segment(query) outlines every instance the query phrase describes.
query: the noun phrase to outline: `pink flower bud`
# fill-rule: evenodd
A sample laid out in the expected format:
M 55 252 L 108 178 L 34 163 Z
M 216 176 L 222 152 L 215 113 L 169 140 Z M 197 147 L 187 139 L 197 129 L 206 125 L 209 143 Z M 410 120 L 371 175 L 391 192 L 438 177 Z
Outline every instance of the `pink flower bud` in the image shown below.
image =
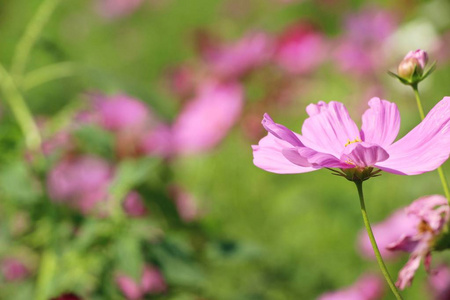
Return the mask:
M 116 277 L 116 283 L 121 291 L 127 299 L 133 300 L 142 298 L 143 294 L 143 293 L 140 286 L 131 278 L 125 275 L 120 275 Z
M 415 58 L 422 69 L 422 71 L 425 67 L 428 61 L 428 55 L 426 51 L 418 49 L 419 50 L 414 51 L 410 51 L 405 57 L 404 59 L 413 58 Z
M 398 75 L 403 78 L 408 80 L 418 76 L 421 77 L 423 73 L 425 67 L 428 61 L 428 54 L 424 51 L 419 49 L 415 51 L 410 51 L 404 58 L 398 67 Z
M 165 281 L 162 275 L 159 270 L 154 267 L 145 266 L 141 279 L 141 286 L 144 293 L 154 294 L 164 292 L 167 288 L 166 282 Z
M 419 63 L 417 59 L 413 57 L 409 57 L 402 60 L 398 67 L 398 75 L 403 78 L 406 79 L 411 79 L 416 72 L 421 75 L 423 73 L 423 69 L 421 68 Z

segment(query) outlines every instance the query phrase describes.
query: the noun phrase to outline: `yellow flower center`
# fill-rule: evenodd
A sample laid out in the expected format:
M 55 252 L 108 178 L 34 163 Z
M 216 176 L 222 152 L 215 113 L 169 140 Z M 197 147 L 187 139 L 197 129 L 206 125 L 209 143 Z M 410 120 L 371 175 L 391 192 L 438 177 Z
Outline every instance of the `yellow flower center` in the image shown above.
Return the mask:
M 362 142 L 362 140 L 358 138 L 354 139 L 353 141 L 351 141 L 348 139 L 346 144 L 344 146 L 346 147 L 351 144 L 359 142 Z

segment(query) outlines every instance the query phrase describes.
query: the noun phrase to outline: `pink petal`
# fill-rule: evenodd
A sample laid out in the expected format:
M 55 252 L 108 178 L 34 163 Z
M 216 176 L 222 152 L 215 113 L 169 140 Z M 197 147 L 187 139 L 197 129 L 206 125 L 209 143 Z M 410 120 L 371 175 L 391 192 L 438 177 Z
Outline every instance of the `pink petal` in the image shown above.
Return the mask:
M 404 137 L 386 149 L 390 156 L 386 161 L 377 164 L 376 166 L 387 172 L 403 175 L 414 175 L 419 174 L 437 169 L 441 165 L 448 159 L 450 152 L 450 97 L 444 97 L 428 114 L 424 120 Z
M 401 270 L 399 273 L 398 279 L 396 283 L 397 287 L 402 290 L 408 286 L 410 286 L 414 277 L 416 271 L 420 265 L 421 257 L 419 256 L 411 256 L 407 263 Z
M 252 146 L 253 150 L 253 154 L 254 158 L 253 161 L 256 166 L 267 171 L 275 173 L 284 174 L 289 174 L 310 172 L 316 170 L 316 168 L 310 167 L 304 167 L 296 165 L 289 161 L 282 153 L 283 149 L 287 149 L 292 148 L 292 145 L 280 139 L 269 133 L 267 136 L 260 140 L 259 144 Z
M 370 109 L 366 110 L 362 117 L 362 125 L 361 136 L 364 141 L 367 142 L 379 145 L 385 148 L 391 145 L 397 136 L 400 128 L 400 115 L 398 110 L 396 104 L 377 98 L 372 98 L 369 102 Z
M 295 133 L 284 126 L 280 124 L 275 123 L 267 113 L 264 116 L 262 123 L 265 129 L 269 132 L 276 137 L 289 143 L 293 146 L 303 146 L 303 145 Z
M 309 106 L 307 110 L 309 113 L 314 112 L 315 114 L 306 119 L 302 128 L 302 135 L 304 139 L 301 139 L 304 145 L 319 152 L 332 154 L 338 158 L 344 149 L 346 144 L 349 140 L 352 141 L 360 137 L 358 129 L 355 123 L 350 117 L 346 108 L 342 103 L 332 101 L 326 106 L 322 103 L 317 104 L 320 107 Z
M 348 145 L 345 149 L 343 153 L 340 158 L 341 161 L 344 161 L 359 167 L 367 167 L 374 166 L 377 162 L 384 161 L 388 159 L 389 155 L 382 147 L 367 143 L 363 142 L 361 143 L 356 143 Z
M 316 168 L 353 168 L 353 165 L 346 164 L 342 162 L 334 156 L 330 154 L 325 153 L 321 153 L 309 148 L 305 147 L 296 147 L 298 148 L 283 149 L 282 153 L 288 160 L 295 164 L 302 166 L 312 166 Z

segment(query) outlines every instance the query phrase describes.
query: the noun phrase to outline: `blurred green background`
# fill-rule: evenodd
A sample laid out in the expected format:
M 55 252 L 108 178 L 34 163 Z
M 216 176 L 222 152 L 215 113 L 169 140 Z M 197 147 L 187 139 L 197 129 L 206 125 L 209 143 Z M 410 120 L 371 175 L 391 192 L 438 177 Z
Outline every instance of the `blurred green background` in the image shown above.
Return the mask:
M 243 117 L 217 148 L 208 153 L 175 160 L 170 167 L 171 182 L 176 182 L 194 194 L 203 213 L 199 220 L 187 224 L 164 217 L 154 209 L 148 218 L 126 226 L 131 231 L 145 223 L 153 229 L 140 233 L 112 233 L 107 237 L 125 244 L 124 237 L 140 238 L 160 229 L 165 238 L 142 246 L 142 255 L 160 267 L 168 284 L 168 292 L 147 298 L 154 299 L 314 299 L 322 293 L 351 285 L 362 274 L 368 271 L 378 274 L 376 262 L 363 259 L 356 248 L 356 236 L 363 227 L 356 190 L 354 184 L 323 170 L 307 174 L 281 175 L 266 172 L 253 166 L 251 146 L 262 137 L 248 137 L 244 131 L 246 113 L 259 102 L 263 88 L 256 71 L 252 78 L 244 82 L 246 107 Z M 305 19 L 317 25 L 331 41 L 344 34 L 343 21 L 346 15 L 370 5 L 397 13 L 401 27 L 419 20 L 434 29 L 438 37 L 448 37 L 450 6 L 447 1 L 341 1 L 306 1 L 284 4 L 276 1 L 162 0 L 146 1 L 129 15 L 114 19 L 102 18 L 96 10 L 94 1 L 66 1 L 57 6 L 31 52 L 26 72 L 60 62 L 73 62 L 73 74 L 23 91 L 23 96 L 35 116 L 64 119 L 63 112 L 78 104 L 88 91 L 123 92 L 145 102 L 165 121 L 174 120 L 181 107 L 164 79 L 170 69 L 186 62 L 195 64 L 200 60 L 195 39 L 201 31 L 210 32 L 226 41 L 235 41 L 254 28 L 277 34 L 293 22 Z M 59 259 L 49 272 L 49 285 L 45 292 L 50 298 L 69 290 L 88 299 L 122 299 L 111 279 L 105 258 L 111 254 L 111 248 L 91 248 L 86 252 L 77 252 L 71 235 L 64 233 L 77 224 L 102 222 L 95 218 L 75 216 L 68 212 L 58 216 L 56 223 L 47 224 L 43 215 L 50 211 L 48 198 L 37 185 L 24 157 L 23 137 L 6 103 L 2 101 L 0 127 L 0 256 L 17 255 L 29 258 L 32 275 L 26 280 L 12 283 L 0 281 L 0 299 L 33 299 L 41 259 L 47 240 L 60 239 L 57 254 Z M 287 105 L 262 105 L 262 110 L 269 112 L 275 120 L 298 132 L 306 115 L 305 108 L 310 102 L 338 100 L 346 103 L 353 118 L 358 122 L 369 98 L 364 94 L 365 82 L 339 72 L 331 62 L 325 62 L 314 74 L 293 79 L 304 90 Z M 424 195 L 443 194 L 437 172 L 416 176 L 397 176 L 386 173 L 365 183 L 366 205 L 372 222 L 379 222 L 395 210 Z M 19 39 L 43 0 L 0 0 L 0 62 L 9 69 Z M 386 74 L 385 70 L 370 77 L 384 88 L 382 97 L 398 104 L 402 118 L 400 137 L 420 121 L 411 91 Z M 426 112 L 450 92 L 450 66 L 448 60 L 438 61 L 437 69 L 423 85 L 422 96 Z M 141 178 L 134 182 L 145 196 L 149 208 L 168 200 L 166 195 L 158 190 L 158 182 L 165 180 L 160 161 L 151 161 Z M 412 287 L 403 292 L 405 299 L 428 299 L 425 270 L 421 266 Z M 107 136 L 99 149 L 108 148 L 108 136 L 102 132 L 82 137 L 84 151 L 109 155 L 108 151 L 98 150 L 94 144 L 103 142 L 97 135 Z M 29 213 L 31 228 L 22 236 L 16 237 L 11 231 L 18 214 Z M 399 50 L 385 59 L 386 66 L 393 72 L 405 53 Z M 407 259 L 406 255 L 387 265 L 394 277 Z M 448 253 L 435 253 L 433 263 L 448 260 Z M 421 47 L 420 31 L 412 42 L 410 47 Z M 443 22 L 432 11 L 446 10 Z M 133 262 L 131 251 L 123 257 L 125 264 Z M 450 165 L 446 163 L 443 169 L 450 175 Z M 385 299 L 393 299 L 386 288 Z M 334 45 L 327 50 L 330 57 Z

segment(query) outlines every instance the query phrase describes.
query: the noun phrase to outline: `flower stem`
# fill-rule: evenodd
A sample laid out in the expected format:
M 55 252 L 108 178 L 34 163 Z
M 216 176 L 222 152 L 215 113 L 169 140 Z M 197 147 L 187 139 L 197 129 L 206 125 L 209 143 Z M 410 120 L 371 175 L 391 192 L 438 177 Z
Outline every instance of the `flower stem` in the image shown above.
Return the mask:
M 17 82 L 20 82 L 22 74 L 25 68 L 31 50 L 39 36 L 44 26 L 47 22 L 60 0 L 44 0 L 38 9 L 32 20 L 29 23 L 22 37 L 16 46 L 16 50 L 12 62 L 11 74 Z
M 4 67 L 0 63 L 0 86 L 3 92 L 4 96 L 20 127 L 22 132 L 25 137 L 25 141 L 28 149 L 33 150 L 40 150 L 41 144 L 41 138 L 39 130 L 29 109 L 25 101 L 19 91 L 13 80 L 9 74 Z
M 446 197 L 450 204 L 450 193 L 446 177 L 442 167 L 440 167 L 437 169 L 440 179 L 441 183 L 443 187 L 444 191 Z M 411 87 L 413 88 L 417 104 L 418 109 L 422 120 L 425 118 L 424 113 L 421 102 L 417 84 L 416 84 Z
M 364 223 L 376 257 L 377 261 L 382 272 L 384 277 L 392 291 L 397 300 L 401 300 L 403 299 L 396 287 L 387 269 L 379 250 L 374 237 L 368 217 L 365 206 L 363 191 L 362 186 L 362 181 L 355 181 L 358 191 L 359 196 L 362 215 Z

